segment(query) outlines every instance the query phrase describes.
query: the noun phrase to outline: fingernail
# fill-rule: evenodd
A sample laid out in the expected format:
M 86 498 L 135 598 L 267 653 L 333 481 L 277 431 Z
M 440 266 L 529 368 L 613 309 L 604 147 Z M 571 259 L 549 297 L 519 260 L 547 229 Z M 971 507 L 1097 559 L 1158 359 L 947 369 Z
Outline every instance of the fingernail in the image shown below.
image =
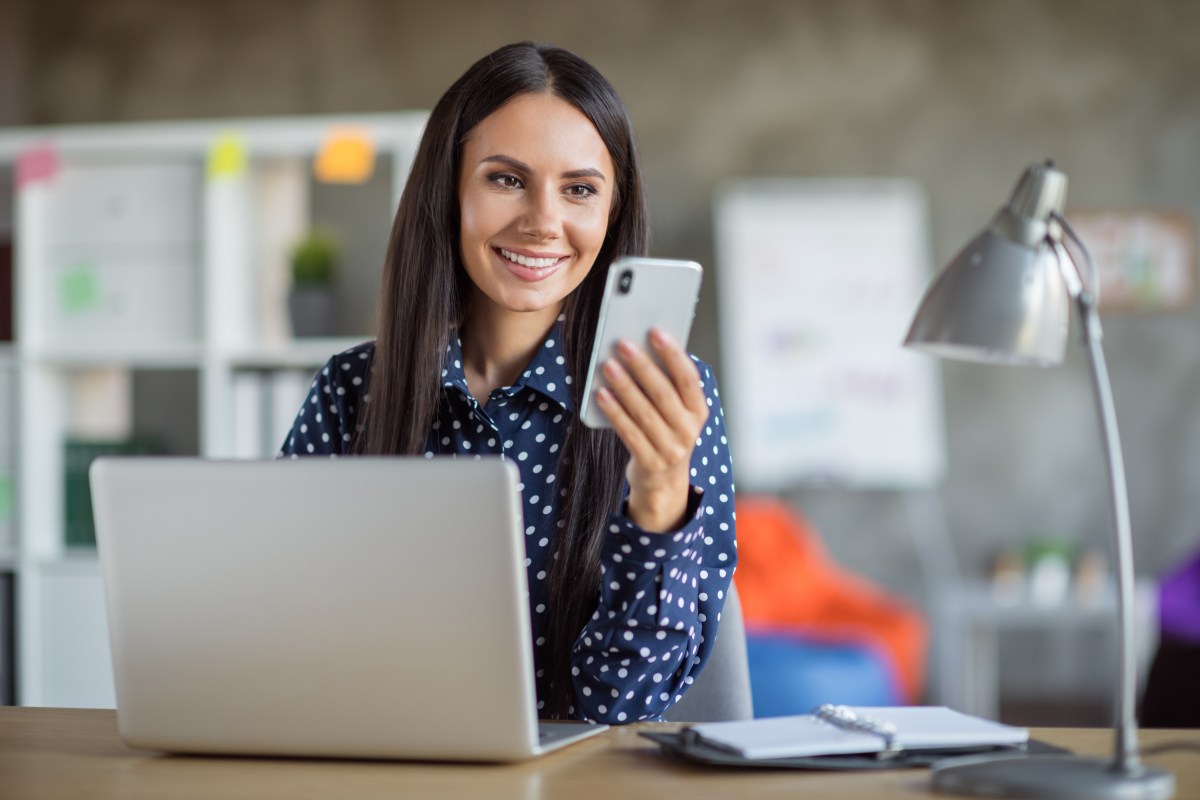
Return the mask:
M 656 327 L 651 329 L 650 334 L 653 341 L 657 344 L 663 346 L 670 346 L 674 344 L 673 338 L 666 332 L 661 329 Z
M 618 346 L 620 350 L 624 355 L 631 356 L 636 356 L 639 352 L 638 347 L 632 342 L 628 340 L 621 340 Z

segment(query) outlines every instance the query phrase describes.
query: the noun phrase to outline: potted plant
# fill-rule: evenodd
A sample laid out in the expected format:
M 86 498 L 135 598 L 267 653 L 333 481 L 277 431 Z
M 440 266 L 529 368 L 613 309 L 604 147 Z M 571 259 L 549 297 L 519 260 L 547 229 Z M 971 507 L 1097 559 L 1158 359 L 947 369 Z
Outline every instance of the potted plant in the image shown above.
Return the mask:
M 292 249 L 290 255 L 292 286 L 289 296 L 289 308 L 294 336 L 299 337 L 317 337 L 333 335 L 333 288 L 337 257 L 337 243 L 330 235 L 316 230 L 304 236 Z

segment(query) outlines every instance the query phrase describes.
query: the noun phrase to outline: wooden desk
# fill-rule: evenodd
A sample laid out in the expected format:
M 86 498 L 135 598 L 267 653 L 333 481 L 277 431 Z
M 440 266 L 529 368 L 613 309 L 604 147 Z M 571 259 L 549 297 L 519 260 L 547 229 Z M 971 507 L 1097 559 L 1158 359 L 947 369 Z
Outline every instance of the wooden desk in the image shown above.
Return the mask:
M 519 764 L 499 766 L 162 756 L 130 750 L 119 741 L 114 711 L 2 707 L 0 711 L 0 797 L 39 800 L 50 798 L 153 798 L 283 798 L 305 800 L 317 798 L 402 800 L 409 798 L 557 800 L 668 798 L 853 798 L 857 800 L 929 796 L 927 769 L 873 773 L 728 770 L 683 765 L 659 757 L 656 745 L 636 735 L 637 726 L 615 729 L 547 756 Z M 1184 751 L 1151 758 L 1151 762 L 1176 773 L 1178 800 L 1200 799 L 1200 753 Z M 1086 754 L 1105 754 L 1111 745 L 1110 731 L 1094 729 L 1038 729 L 1035 736 Z M 1143 746 L 1183 737 L 1200 742 L 1200 731 L 1144 731 Z

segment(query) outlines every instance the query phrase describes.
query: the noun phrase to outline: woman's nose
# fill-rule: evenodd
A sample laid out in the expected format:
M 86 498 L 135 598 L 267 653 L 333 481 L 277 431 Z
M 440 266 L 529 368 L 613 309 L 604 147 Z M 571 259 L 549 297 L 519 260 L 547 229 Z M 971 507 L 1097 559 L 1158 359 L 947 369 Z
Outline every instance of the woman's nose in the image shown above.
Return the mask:
M 539 189 L 527 193 L 527 204 L 520 223 L 520 233 L 541 240 L 556 239 L 562 235 L 562 222 L 556 193 L 549 189 Z

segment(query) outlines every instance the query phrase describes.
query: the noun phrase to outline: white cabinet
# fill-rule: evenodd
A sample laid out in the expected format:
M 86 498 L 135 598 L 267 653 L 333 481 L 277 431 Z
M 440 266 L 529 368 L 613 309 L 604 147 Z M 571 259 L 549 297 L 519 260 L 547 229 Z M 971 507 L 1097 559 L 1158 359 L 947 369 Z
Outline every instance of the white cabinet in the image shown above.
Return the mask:
M 148 341 L 163 343 L 198 343 L 200 332 L 196 301 L 200 290 L 198 268 L 199 244 L 186 244 L 59 246 L 48 251 L 44 276 L 48 290 L 43 296 L 44 307 L 37 312 L 46 321 L 45 340 L 46 346 L 70 351 L 78 342 L 86 342 L 89 347 L 138 346 Z
M 199 159 L 169 159 L 143 161 L 135 154 L 128 154 L 116 163 L 87 161 L 84 154 L 59 164 L 59 172 L 46 185 L 48 198 L 47 239 L 51 245 L 121 246 L 195 243 L 199 240 L 201 194 L 203 175 Z
M 115 706 L 115 692 L 112 674 L 102 584 L 97 561 L 93 557 L 42 563 L 22 577 L 36 584 L 41 612 L 39 658 L 30 663 L 41 673 L 27 678 L 31 686 L 40 688 L 40 704 L 45 706 L 111 708 Z
M 312 160 L 329 137 L 350 129 L 374 143 L 377 169 L 366 205 L 377 211 L 378 254 L 373 263 L 349 280 L 377 282 L 390 221 L 427 116 L 424 111 L 398 114 L 54 127 L 0 131 L 0 183 L 12 182 L 16 330 L 9 371 L 16 401 L 10 424 L 0 420 L 0 442 L 13 442 L 14 525 L 8 543 L 0 539 L 0 561 L 14 566 L 18 580 L 18 701 L 24 705 L 112 706 L 113 692 L 100 578 L 94 550 L 68 549 L 63 538 L 68 497 L 65 450 L 68 440 L 119 440 L 143 435 L 147 426 L 167 420 L 187 428 L 188 453 L 212 457 L 270 457 L 281 441 L 282 418 L 294 412 L 311 375 L 329 356 L 370 336 L 369 312 L 334 339 L 295 340 L 286 318 L 287 248 L 315 223 L 312 196 L 325 190 L 310 177 Z M 174 382 L 195 395 L 185 404 L 169 393 L 168 408 L 146 406 L 139 387 Z M 36 152 L 35 169 L 22 170 L 22 158 Z

